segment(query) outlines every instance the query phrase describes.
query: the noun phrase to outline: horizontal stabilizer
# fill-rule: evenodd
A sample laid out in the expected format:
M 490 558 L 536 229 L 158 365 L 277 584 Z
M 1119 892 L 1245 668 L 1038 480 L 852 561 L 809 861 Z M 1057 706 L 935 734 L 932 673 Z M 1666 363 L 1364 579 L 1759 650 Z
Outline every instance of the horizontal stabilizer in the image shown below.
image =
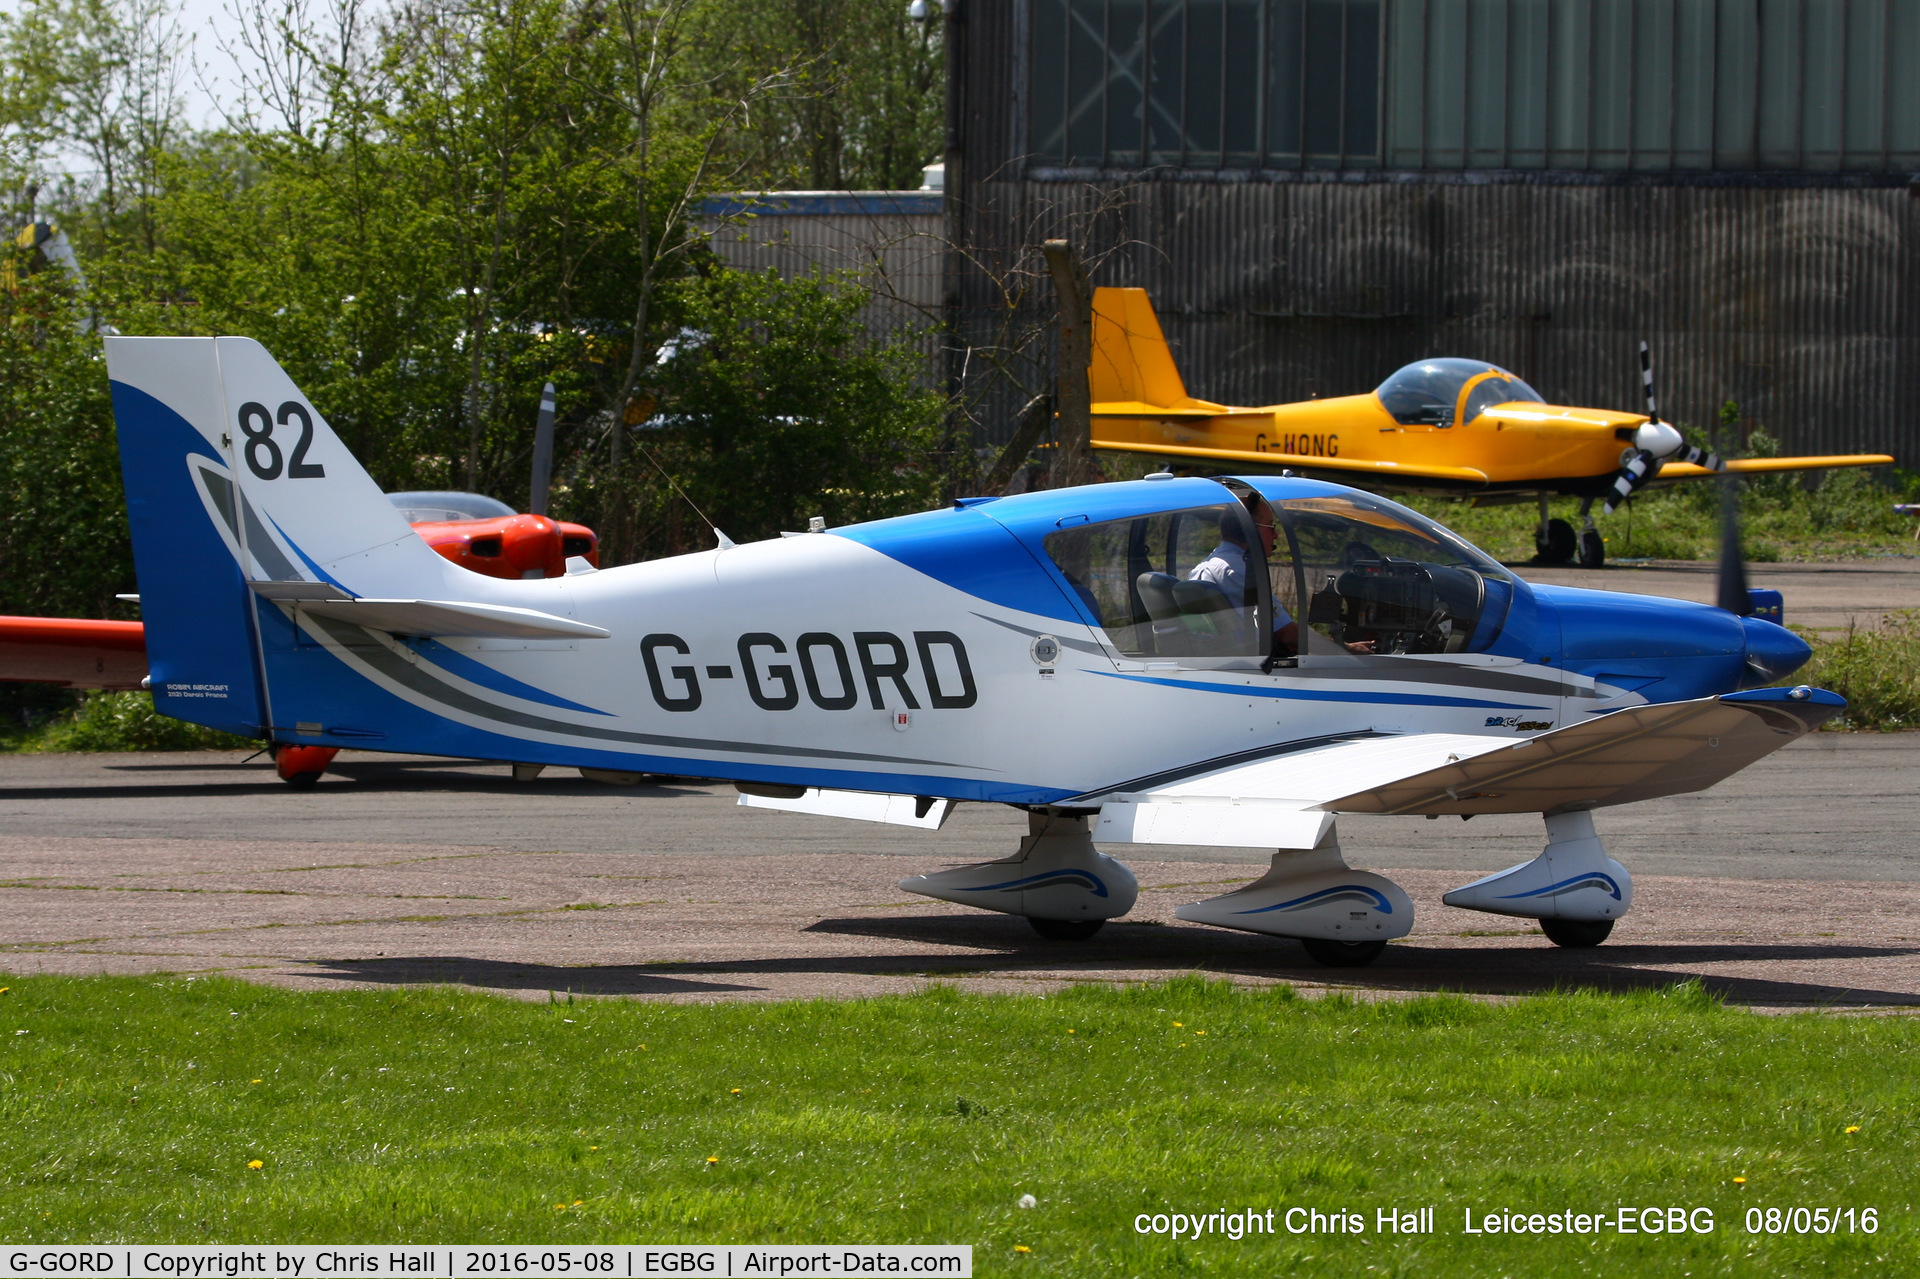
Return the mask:
M 300 613 L 395 634 L 422 637 L 469 637 L 551 639 L 608 638 L 611 634 L 606 629 L 535 610 L 508 606 L 449 601 L 351 598 L 321 599 L 305 598 L 280 599 Z
M 737 802 L 741 806 L 885 823 L 934 830 L 942 827 L 956 805 L 954 800 L 907 795 L 859 792 L 808 787 L 801 795 L 786 797 L 742 791 Z
M 1772 688 L 1683 702 L 1648 704 L 1612 712 L 1488 752 L 1330 800 L 1320 806 L 1331 812 L 1398 814 L 1463 814 L 1542 812 L 1608 806 L 1705 789 L 1815 728 L 1844 709 L 1845 701 L 1833 693 L 1804 688 L 1791 690 Z

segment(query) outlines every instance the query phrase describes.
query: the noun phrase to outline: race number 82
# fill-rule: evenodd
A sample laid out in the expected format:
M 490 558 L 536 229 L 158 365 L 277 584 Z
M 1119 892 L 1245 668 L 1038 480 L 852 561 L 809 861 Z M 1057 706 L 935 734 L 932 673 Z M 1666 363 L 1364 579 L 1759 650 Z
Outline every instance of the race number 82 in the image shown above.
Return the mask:
M 323 465 L 306 461 L 306 455 L 313 441 L 314 429 L 311 417 L 305 407 L 297 402 L 287 401 L 279 407 L 277 419 L 259 402 L 247 402 L 239 409 L 238 422 L 245 439 L 243 451 L 248 468 L 261 480 L 273 480 L 281 475 L 284 458 L 279 443 L 273 438 L 276 422 L 283 427 L 296 420 L 300 428 L 290 459 L 286 459 L 285 472 L 289 479 L 324 478 Z

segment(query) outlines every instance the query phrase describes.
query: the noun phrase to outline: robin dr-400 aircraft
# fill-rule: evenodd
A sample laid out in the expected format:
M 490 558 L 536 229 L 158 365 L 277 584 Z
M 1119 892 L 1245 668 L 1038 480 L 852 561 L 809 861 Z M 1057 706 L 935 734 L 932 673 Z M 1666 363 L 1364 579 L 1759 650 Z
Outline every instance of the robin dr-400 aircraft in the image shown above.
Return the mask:
M 1413 902 L 1391 879 L 1346 866 L 1335 835 L 1337 814 L 1543 813 L 1547 843 L 1539 857 L 1446 894 L 1449 905 L 1536 919 L 1560 945 L 1597 945 L 1632 904 L 1632 880 L 1596 837 L 1594 809 L 1707 787 L 1839 713 L 1841 698 L 1809 687 L 1768 688 L 1809 656 L 1790 631 L 1732 610 L 1664 599 L 1529 585 L 1441 526 L 1389 501 L 1315 479 L 1164 477 L 957 503 L 944 510 L 596 571 L 580 559 L 557 579 L 501 580 L 462 571 L 423 543 L 263 347 L 245 338 L 107 338 L 107 352 L 157 707 L 178 718 L 287 743 L 732 779 L 744 804 L 938 829 L 957 802 L 1007 803 L 1028 812 L 1031 833 L 1006 860 L 912 876 L 903 890 L 1028 918 L 1045 938 L 1084 938 L 1134 905 L 1135 877 L 1095 844 L 1180 844 L 1276 850 L 1268 873 L 1245 888 L 1177 911 L 1186 920 L 1299 939 L 1322 963 L 1362 964 L 1412 927 Z M 1241 547 L 1237 593 L 1188 574 L 1224 547 Z
M 1679 430 L 1659 418 L 1647 344 L 1640 351 L 1646 415 L 1550 405 L 1520 377 L 1483 361 L 1453 358 L 1426 359 L 1399 369 L 1370 393 L 1253 408 L 1235 408 L 1189 397 L 1145 289 L 1095 289 L 1090 377 L 1093 447 L 1224 468 L 1281 468 L 1386 492 L 1433 492 L 1475 497 L 1478 502 L 1539 500 L 1536 544 L 1541 562 L 1601 565 L 1605 545 L 1590 513 L 1594 501 L 1603 499 L 1608 513 L 1641 488 L 1724 473 L 1761 473 L 1892 464 L 1893 457 L 1881 454 L 1736 459 L 1724 463 L 1710 452 L 1688 445 Z M 1549 515 L 1548 498 L 1555 494 L 1581 498 L 1582 530 Z

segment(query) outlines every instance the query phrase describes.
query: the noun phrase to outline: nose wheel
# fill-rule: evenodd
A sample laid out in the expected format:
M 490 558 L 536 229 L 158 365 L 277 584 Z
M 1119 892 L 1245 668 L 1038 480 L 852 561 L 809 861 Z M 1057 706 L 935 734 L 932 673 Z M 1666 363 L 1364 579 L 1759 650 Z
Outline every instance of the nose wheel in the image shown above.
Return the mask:
M 1600 568 L 1605 562 L 1605 547 L 1604 542 L 1597 528 L 1586 528 L 1581 531 L 1578 538 L 1578 561 L 1584 568 Z
M 1615 922 L 1611 919 L 1593 921 L 1545 918 L 1539 921 L 1543 933 L 1558 946 L 1565 948 L 1590 948 L 1600 945 L 1609 937 Z

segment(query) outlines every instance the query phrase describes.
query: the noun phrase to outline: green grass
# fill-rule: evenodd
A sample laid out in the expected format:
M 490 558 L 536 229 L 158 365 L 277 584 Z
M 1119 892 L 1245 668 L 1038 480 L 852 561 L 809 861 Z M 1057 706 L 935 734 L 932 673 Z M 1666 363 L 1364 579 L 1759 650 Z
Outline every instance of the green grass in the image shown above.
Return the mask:
M 1366 1004 L 1181 980 L 1154 987 L 1076 989 L 1050 997 L 973 996 L 938 987 L 916 997 L 698 1006 L 607 1000 L 528 1003 L 442 989 L 292 993 L 223 980 L 30 977 L 0 996 L 0 1227 L 12 1242 L 971 1242 L 980 1275 L 1357 1274 L 1481 1275 L 1913 1273 L 1920 1260 L 1913 1210 L 1920 1025 L 1908 1017 L 1763 1016 L 1717 1006 L 1694 986 L 1631 996 L 1557 995 L 1493 1004 L 1446 996 Z M 1431 1237 L 1282 1235 L 1178 1242 L 1135 1235 L 1135 1213 L 1295 1206 L 1360 1212 L 1434 1205 L 1440 1231 Z M 1464 1210 L 1614 1210 L 1621 1205 L 1711 1207 L 1719 1228 L 1706 1236 L 1467 1237 L 1459 1233 Z M 1741 1227 L 1747 1206 L 1875 1206 L 1883 1224 L 1872 1236 L 1750 1236 Z
M 1913 518 L 1894 513 L 1893 503 L 1915 500 L 1913 477 L 1903 472 L 1882 476 L 1883 468 L 1828 472 L 1812 492 L 1803 487 L 1798 476 L 1763 477 L 1740 481 L 1743 546 L 1752 562 L 1819 561 L 1882 555 L 1916 555 Z M 1649 492 L 1610 517 L 1595 503 L 1594 514 L 1611 559 L 1711 559 L 1717 555 L 1720 538 L 1718 484 L 1701 480 Z M 1397 499 L 1436 519 L 1504 562 L 1521 563 L 1532 559 L 1538 514 L 1535 502 L 1476 508 L 1461 499 L 1406 497 Z M 1579 528 L 1578 501 L 1555 499 L 1552 513 Z
M 154 707 L 150 693 L 142 691 L 104 692 L 81 693 L 71 707 L 57 706 L 45 718 L 31 724 L 7 723 L 0 730 L 0 752 L 108 752 L 146 750 L 257 749 L 261 743 L 162 715 Z
M 1818 636 L 1801 632 L 1815 650 L 1808 664 L 1789 678 L 1791 683 L 1806 683 L 1832 690 L 1849 699 L 1846 714 L 1828 723 L 1827 728 L 1891 731 L 1920 729 L 1920 610 L 1898 610 L 1884 614 L 1879 627 Z

